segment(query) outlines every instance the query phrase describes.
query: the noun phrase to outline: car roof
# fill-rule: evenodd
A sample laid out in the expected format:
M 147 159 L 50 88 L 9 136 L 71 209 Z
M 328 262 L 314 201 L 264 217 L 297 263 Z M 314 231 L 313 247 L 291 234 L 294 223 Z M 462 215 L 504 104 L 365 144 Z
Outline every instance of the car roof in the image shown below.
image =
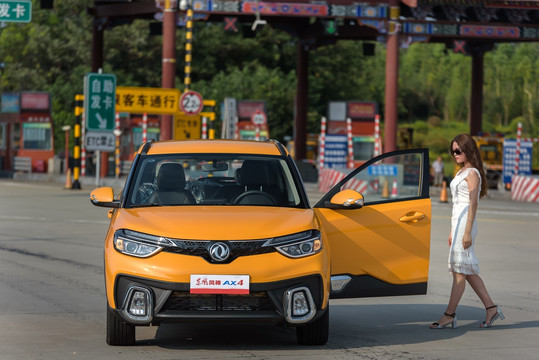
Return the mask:
M 269 155 L 280 155 L 287 154 L 286 149 L 275 140 L 263 141 L 229 140 L 175 140 L 157 142 L 153 142 L 150 147 L 147 143 L 142 145 L 138 152 L 140 153 L 146 150 L 148 155 L 179 153 L 231 153 L 246 154 Z

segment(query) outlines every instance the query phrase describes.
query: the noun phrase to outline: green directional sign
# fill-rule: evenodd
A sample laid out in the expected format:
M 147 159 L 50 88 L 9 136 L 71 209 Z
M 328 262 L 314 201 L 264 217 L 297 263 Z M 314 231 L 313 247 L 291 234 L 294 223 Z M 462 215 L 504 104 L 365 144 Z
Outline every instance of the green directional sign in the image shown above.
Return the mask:
M 115 121 L 116 86 L 116 77 L 112 74 L 108 74 L 88 73 L 85 78 L 84 93 L 86 121 L 86 128 L 89 130 L 97 130 L 110 131 L 114 129 Z
M 24 22 L 26 23 L 31 21 L 32 7 L 31 0 L 22 0 L 18 1 L 0 1 L 0 22 Z

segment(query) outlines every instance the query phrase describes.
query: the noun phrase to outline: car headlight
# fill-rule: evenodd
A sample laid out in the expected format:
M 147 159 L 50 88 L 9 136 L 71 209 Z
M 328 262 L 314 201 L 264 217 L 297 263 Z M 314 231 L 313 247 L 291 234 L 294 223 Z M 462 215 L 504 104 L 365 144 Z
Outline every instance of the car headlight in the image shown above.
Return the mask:
M 166 238 L 142 233 L 124 229 L 120 229 L 115 232 L 113 241 L 114 247 L 120 253 L 137 257 L 148 257 L 154 255 L 162 250 L 165 247 L 173 244 Z
M 320 233 L 318 230 L 310 230 L 302 232 L 280 237 L 273 238 L 267 241 L 264 245 L 267 246 L 274 246 L 277 251 L 286 256 L 294 258 L 304 257 L 318 253 L 322 250 L 322 243 Z

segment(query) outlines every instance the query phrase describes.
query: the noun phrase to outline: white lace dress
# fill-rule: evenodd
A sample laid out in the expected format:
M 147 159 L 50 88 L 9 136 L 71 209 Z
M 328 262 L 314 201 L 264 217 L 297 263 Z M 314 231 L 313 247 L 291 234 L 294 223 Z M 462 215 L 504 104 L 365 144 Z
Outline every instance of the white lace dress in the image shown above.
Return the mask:
M 479 262 L 474 252 L 474 246 L 477 233 L 477 223 L 475 219 L 472 228 L 471 237 L 472 235 L 472 244 L 468 249 L 464 249 L 462 242 L 468 218 L 468 212 L 470 203 L 468 183 L 465 179 L 471 171 L 475 171 L 480 178 L 479 189 L 481 185 L 481 179 L 479 171 L 474 168 L 468 168 L 460 171 L 450 183 L 450 187 L 452 195 L 452 201 L 453 205 L 451 223 L 452 243 L 450 249 L 448 263 L 449 271 L 462 274 L 470 275 L 479 273 Z

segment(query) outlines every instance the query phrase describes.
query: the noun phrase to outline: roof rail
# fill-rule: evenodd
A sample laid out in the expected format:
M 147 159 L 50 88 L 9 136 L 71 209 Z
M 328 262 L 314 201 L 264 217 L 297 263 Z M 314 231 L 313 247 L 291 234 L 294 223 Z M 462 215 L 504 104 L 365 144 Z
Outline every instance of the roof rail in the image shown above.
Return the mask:
M 268 139 L 265 141 L 273 143 L 279 150 L 282 156 L 286 156 L 286 151 L 284 147 L 278 140 L 274 139 Z
M 147 154 L 149 150 L 153 144 L 154 140 L 152 139 L 148 140 L 143 146 L 141 153 L 143 155 L 147 155 Z

